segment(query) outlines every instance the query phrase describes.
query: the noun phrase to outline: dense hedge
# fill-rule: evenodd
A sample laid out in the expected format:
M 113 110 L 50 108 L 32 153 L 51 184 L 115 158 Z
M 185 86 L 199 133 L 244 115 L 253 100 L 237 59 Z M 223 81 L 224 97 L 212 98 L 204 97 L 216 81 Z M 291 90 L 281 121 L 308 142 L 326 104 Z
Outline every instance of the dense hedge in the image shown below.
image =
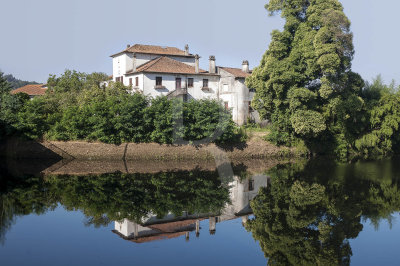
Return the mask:
M 1 101 L 0 122 L 9 126 L 9 130 L 2 130 L 1 135 L 8 135 L 19 134 L 34 139 L 45 138 L 51 140 L 78 140 L 99 141 L 107 143 L 119 144 L 123 142 L 154 142 L 166 144 L 179 143 L 198 143 L 197 141 L 204 141 L 221 143 L 242 141 L 242 136 L 232 120 L 231 115 L 217 100 L 207 100 L 183 102 L 177 99 L 170 100 L 165 97 L 150 99 L 138 93 L 133 94 L 129 93 L 129 89 L 118 83 L 114 83 L 105 88 L 99 86 L 100 81 L 107 78 L 104 74 L 94 73 L 89 75 L 67 70 L 61 77 L 51 76 L 48 81 L 49 89 L 45 96 L 38 97 L 30 101 L 22 100 L 6 92 L 2 94 L 8 101 Z M 11 101 L 17 102 L 15 104 L 7 103 Z

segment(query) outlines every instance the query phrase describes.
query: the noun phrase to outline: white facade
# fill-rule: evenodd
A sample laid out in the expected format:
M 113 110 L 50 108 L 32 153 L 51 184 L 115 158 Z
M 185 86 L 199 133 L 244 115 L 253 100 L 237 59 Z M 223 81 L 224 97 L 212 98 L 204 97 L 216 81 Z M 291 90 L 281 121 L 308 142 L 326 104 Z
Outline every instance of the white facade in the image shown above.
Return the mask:
M 112 56 L 113 64 L 113 82 L 121 82 L 126 86 L 131 86 L 133 94 L 137 92 L 150 97 L 164 96 L 168 96 L 178 89 L 184 90 L 186 100 L 214 99 L 218 100 L 227 108 L 232 112 L 233 121 L 240 125 L 245 124 L 249 118 L 259 117 L 251 114 L 248 106 L 254 96 L 245 85 L 245 77 L 250 74 L 248 67 L 248 63 L 241 68 L 233 69 L 235 72 L 230 72 L 224 68 L 215 66 L 215 57 L 210 57 L 210 71 L 206 72 L 199 69 L 199 57 L 189 54 L 187 46 L 185 52 L 176 48 L 172 48 L 183 53 L 176 54 L 167 54 L 151 53 L 151 47 L 158 51 L 164 48 L 157 46 L 146 46 L 147 51 L 143 52 L 139 51 L 131 52 L 124 51 L 118 54 Z M 157 65 L 157 60 L 161 57 L 166 57 L 174 60 L 171 67 L 164 64 L 160 67 L 155 67 L 151 68 L 151 64 Z M 162 86 L 156 86 L 157 77 L 162 79 Z M 204 79 L 208 80 L 208 86 L 203 88 Z M 193 79 L 193 85 L 189 84 L 188 79 Z M 180 79 L 180 88 L 177 84 L 177 79 Z M 179 66 L 179 64 L 184 65 L 183 70 Z M 189 71 L 186 66 L 190 66 Z M 150 68 L 146 68 L 149 64 Z

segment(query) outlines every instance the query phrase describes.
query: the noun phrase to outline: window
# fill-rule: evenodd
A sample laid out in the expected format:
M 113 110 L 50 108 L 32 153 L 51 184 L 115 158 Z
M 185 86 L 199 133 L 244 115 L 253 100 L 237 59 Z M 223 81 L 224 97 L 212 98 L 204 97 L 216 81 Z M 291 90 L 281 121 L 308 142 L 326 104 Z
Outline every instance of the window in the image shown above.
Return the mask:
M 132 86 L 132 78 L 129 78 L 129 85 Z
M 208 88 L 208 79 L 203 79 L 203 88 Z
M 120 82 L 123 83 L 123 76 L 120 77 Z
M 228 102 L 224 102 L 225 108 L 227 110 L 229 110 L 229 103 Z
M 254 189 L 254 180 L 250 179 L 249 181 L 248 188 L 249 191 L 253 191 Z
M 176 78 L 176 89 L 181 89 L 181 78 Z
M 135 80 L 135 86 L 138 87 L 139 85 L 139 77 L 136 77 Z
M 162 86 L 162 77 L 156 77 L 156 86 Z
M 188 78 L 188 87 L 191 88 L 194 86 L 194 79 L 192 78 Z
M 116 82 L 120 82 L 120 77 L 116 77 Z

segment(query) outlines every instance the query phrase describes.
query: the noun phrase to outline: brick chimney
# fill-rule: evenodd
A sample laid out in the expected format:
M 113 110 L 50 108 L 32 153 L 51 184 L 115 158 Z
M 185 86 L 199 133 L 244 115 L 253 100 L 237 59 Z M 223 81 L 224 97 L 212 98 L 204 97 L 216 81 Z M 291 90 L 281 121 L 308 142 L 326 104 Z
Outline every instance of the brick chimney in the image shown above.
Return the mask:
M 249 64 L 250 63 L 246 60 L 244 60 L 242 64 L 242 71 L 246 73 L 250 73 Z
M 209 73 L 211 74 L 215 74 L 216 72 L 216 65 L 215 60 L 216 62 L 215 56 L 210 56 L 209 59 Z
M 189 55 L 189 46 L 187 43 L 185 46 L 185 55 Z
M 200 57 L 197 53 L 195 56 L 195 73 L 199 73 L 199 61 Z

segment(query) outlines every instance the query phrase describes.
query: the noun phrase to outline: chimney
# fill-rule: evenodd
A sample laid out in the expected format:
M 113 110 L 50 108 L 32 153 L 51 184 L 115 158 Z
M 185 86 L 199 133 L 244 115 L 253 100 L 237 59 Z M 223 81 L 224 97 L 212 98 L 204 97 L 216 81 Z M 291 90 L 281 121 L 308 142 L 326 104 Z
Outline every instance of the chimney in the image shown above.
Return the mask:
M 136 53 L 134 53 L 133 56 L 132 60 L 133 58 L 133 72 L 136 72 L 137 66 L 136 57 Z
M 199 73 L 199 61 L 200 57 L 197 53 L 195 56 L 195 73 Z
M 215 74 L 216 72 L 215 56 L 210 56 L 209 59 L 209 73 L 211 74 Z
M 210 217 L 209 220 L 209 231 L 211 235 L 214 235 L 216 231 L 216 225 L 217 217 Z
M 185 54 L 186 56 L 189 55 L 189 46 L 187 43 L 185 46 Z
M 130 48 L 130 44 L 127 44 L 127 49 Z
M 246 73 L 250 73 L 249 64 L 250 63 L 246 60 L 244 60 L 242 64 L 242 71 Z

